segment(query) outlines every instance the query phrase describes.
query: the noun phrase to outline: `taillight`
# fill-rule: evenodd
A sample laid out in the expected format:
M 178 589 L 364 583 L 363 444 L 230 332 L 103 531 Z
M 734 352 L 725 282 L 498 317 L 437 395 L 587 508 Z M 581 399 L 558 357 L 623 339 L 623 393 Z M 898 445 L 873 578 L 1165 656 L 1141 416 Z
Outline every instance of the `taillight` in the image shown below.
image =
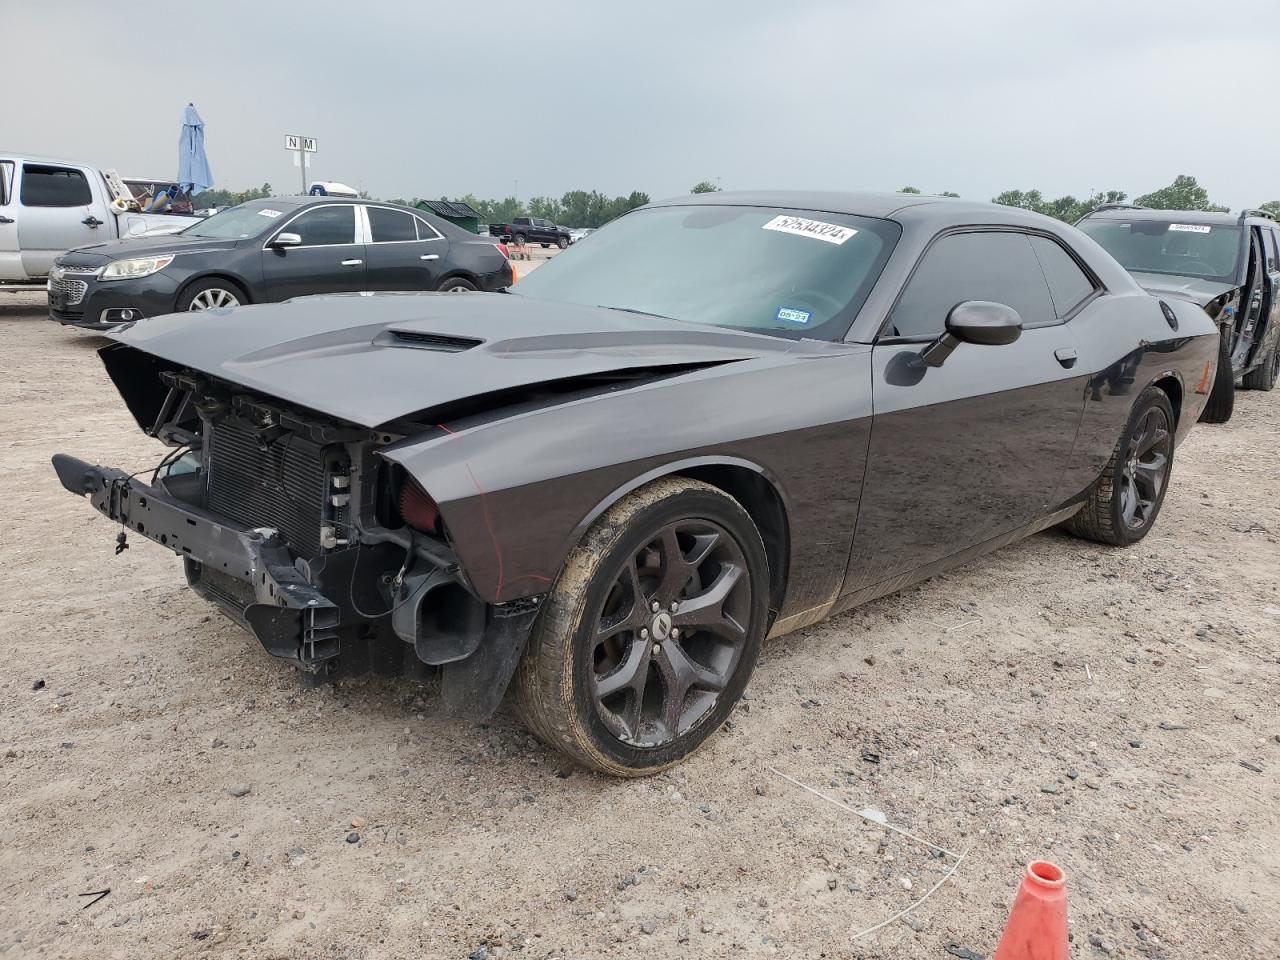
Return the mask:
M 406 478 L 399 499 L 399 510 L 401 517 L 407 525 L 421 532 L 437 535 L 441 533 L 441 517 L 438 505 L 422 487 L 411 478 Z
M 510 254 L 507 246 L 503 243 L 497 243 L 493 245 L 506 259 L 510 260 Z

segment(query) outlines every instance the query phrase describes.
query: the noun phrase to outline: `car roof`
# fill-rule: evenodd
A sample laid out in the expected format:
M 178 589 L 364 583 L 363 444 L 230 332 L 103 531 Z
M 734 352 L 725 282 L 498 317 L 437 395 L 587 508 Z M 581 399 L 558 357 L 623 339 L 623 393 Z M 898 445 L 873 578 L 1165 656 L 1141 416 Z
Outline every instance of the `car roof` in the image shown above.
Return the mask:
M 735 191 L 709 193 L 670 198 L 649 205 L 655 207 L 694 205 L 758 206 L 826 212 L 891 220 L 907 220 L 923 226 L 934 224 L 943 225 L 959 222 L 1042 226 L 1048 223 L 1060 223 L 1047 217 L 1014 207 L 957 198 L 912 194 L 863 192 L 772 191 Z
M 1241 222 L 1241 215 L 1237 213 L 1147 208 L 1135 206 L 1124 206 L 1092 211 L 1083 219 L 1152 222 L 1174 222 L 1201 225 L 1236 226 Z M 1250 223 L 1275 223 L 1275 219 L 1251 210 L 1244 220 Z

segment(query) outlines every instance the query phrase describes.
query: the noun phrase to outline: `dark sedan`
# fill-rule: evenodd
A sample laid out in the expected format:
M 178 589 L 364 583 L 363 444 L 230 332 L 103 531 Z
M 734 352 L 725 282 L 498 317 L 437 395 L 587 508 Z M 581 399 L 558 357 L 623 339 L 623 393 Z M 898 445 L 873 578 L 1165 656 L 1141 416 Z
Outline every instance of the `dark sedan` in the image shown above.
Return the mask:
M 282 300 L 309 294 L 368 291 L 493 291 L 512 284 L 512 272 L 503 247 L 428 214 L 384 203 L 319 197 L 278 197 L 246 203 L 200 221 L 179 233 L 114 241 L 73 249 L 56 260 L 49 282 L 49 318 L 61 323 L 96 329 L 173 312 L 200 311 Z
M 55 456 L 60 481 L 112 520 L 101 549 L 127 534 L 160 542 L 182 558 L 188 583 L 276 654 L 317 675 L 438 666 L 445 709 L 485 717 L 511 687 L 532 731 L 587 766 L 621 776 L 653 773 L 689 754 L 725 721 L 748 681 L 762 643 L 1058 523 L 1084 538 L 1123 547 L 1148 534 L 1162 506 L 1177 445 L 1191 431 L 1212 387 L 1218 339 L 1213 321 L 1193 303 L 1151 297 L 1095 242 L 1068 225 L 1012 208 L 922 197 L 762 193 L 679 198 L 629 213 L 534 272 L 510 295 L 313 298 L 231 312 L 215 326 L 178 313 L 115 332 L 101 357 L 141 428 L 174 448 L 145 483 L 133 472 Z

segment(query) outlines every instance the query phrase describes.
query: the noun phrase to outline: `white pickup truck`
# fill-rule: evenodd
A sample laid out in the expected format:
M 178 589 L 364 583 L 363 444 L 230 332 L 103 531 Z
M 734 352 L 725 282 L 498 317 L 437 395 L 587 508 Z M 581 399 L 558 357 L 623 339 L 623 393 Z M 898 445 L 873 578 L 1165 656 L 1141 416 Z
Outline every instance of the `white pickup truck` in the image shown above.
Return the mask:
M 12 289 L 45 280 L 56 257 L 71 248 L 148 233 L 173 232 L 196 221 L 192 215 L 142 213 L 138 202 L 114 171 L 102 171 L 88 165 L 10 154 L 0 152 L 0 288 Z

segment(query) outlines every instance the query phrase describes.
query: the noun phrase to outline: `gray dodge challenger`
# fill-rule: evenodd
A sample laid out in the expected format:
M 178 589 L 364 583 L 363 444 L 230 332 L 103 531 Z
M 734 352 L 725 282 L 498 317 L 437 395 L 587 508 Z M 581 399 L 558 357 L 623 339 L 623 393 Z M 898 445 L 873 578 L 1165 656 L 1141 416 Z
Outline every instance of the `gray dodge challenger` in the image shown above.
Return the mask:
M 680 198 L 632 211 L 503 293 L 326 295 L 211 314 L 161 316 L 113 330 L 100 358 L 141 429 L 171 448 L 145 475 L 56 455 L 58 478 L 117 525 L 117 552 L 145 537 L 180 556 L 189 586 L 310 677 L 438 669 L 445 708 L 468 717 L 487 717 L 509 691 L 534 733 L 585 766 L 624 777 L 652 773 L 684 758 L 723 724 L 747 684 L 765 636 L 785 634 L 1055 524 L 1094 541 L 1127 546 L 1151 530 L 1168 487 L 1176 447 L 1194 425 L 1212 388 L 1219 340 L 1213 321 L 1193 303 L 1148 295 L 1096 242 L 1064 223 L 1010 208 L 917 196 L 746 192 Z

